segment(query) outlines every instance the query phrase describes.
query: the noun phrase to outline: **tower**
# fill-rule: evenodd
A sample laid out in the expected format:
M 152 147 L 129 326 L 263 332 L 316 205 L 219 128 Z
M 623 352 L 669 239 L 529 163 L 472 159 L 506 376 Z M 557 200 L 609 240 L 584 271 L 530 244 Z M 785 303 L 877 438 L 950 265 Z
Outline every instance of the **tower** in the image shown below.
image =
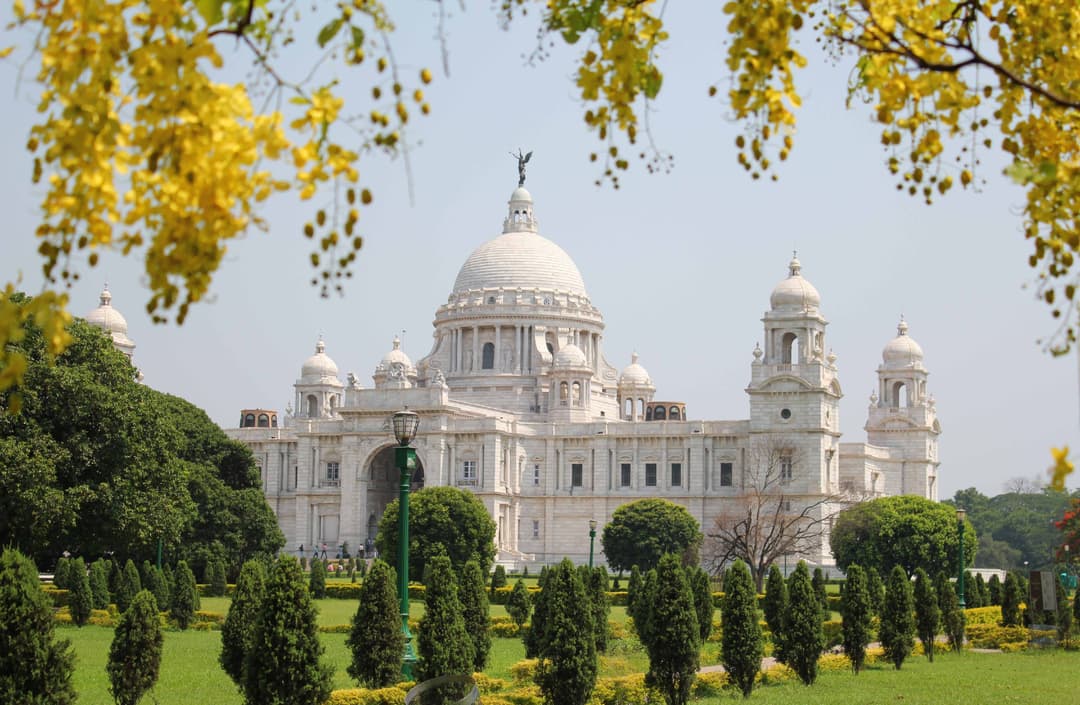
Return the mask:
M 645 406 L 652 401 L 655 393 L 655 386 L 645 368 L 638 362 L 639 358 L 638 353 L 634 352 L 631 359 L 631 364 L 624 368 L 618 379 L 618 399 L 621 419 L 629 421 L 642 421 L 645 417 Z
M 899 468 L 898 472 L 889 474 L 883 481 L 891 486 L 870 488 L 876 492 L 920 495 L 936 501 L 938 497 L 937 479 L 938 455 L 937 441 L 941 428 L 937 418 L 934 397 L 927 392 L 928 372 L 923 363 L 924 355 L 921 346 L 908 335 L 909 326 L 902 316 L 895 337 L 887 343 L 882 352 L 882 363 L 878 368 L 878 389 L 872 396 L 865 428 L 871 445 L 889 448 Z
M 321 335 L 315 347 L 315 354 L 308 358 L 303 364 L 300 377 L 294 385 L 296 396 L 296 416 L 300 418 L 318 419 L 332 417 L 342 402 L 343 385 L 338 378 L 338 369 L 335 363 L 325 352 L 325 344 Z

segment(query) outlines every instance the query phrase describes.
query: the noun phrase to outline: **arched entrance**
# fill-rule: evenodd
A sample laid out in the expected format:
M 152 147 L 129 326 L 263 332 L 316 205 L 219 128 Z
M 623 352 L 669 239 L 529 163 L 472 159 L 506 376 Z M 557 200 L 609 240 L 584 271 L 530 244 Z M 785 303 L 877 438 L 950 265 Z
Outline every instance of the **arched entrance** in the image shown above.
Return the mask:
M 388 504 L 399 496 L 400 472 L 395 464 L 395 446 L 388 446 L 374 454 L 367 469 L 368 485 L 366 503 L 368 512 L 365 542 L 365 547 L 373 545 L 378 529 L 378 525 Z M 410 492 L 414 492 L 424 487 L 425 475 L 422 462 L 417 457 L 417 469 L 413 471 L 411 478 Z

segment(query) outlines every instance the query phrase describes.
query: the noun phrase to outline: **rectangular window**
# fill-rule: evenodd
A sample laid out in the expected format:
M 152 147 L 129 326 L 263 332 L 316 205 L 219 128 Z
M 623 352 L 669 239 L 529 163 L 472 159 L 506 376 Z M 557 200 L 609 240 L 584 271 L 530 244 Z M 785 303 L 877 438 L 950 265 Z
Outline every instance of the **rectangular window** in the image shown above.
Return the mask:
M 657 463 L 646 463 L 645 470 L 645 485 L 648 487 L 655 487 L 657 484 Z
M 326 466 L 325 485 L 328 486 L 339 486 L 339 472 L 340 466 L 338 462 L 327 462 Z
M 733 486 L 733 463 L 727 462 L 720 463 L 720 486 L 725 487 Z
M 681 470 L 681 463 L 671 463 L 671 486 L 676 487 L 681 486 L 682 475 Z
M 476 484 L 477 477 L 476 472 L 476 460 L 464 460 L 462 467 L 462 484 L 468 485 L 472 485 Z
M 622 463 L 620 467 L 620 486 L 625 487 L 629 487 L 631 483 L 632 472 L 630 463 Z
M 540 534 L 540 520 L 533 520 L 532 525 L 532 537 L 535 539 L 539 538 Z
M 540 486 L 540 464 L 534 464 L 533 469 L 533 486 Z
M 791 455 L 782 455 L 780 459 L 780 472 L 782 481 L 790 481 L 793 476 L 793 463 Z
M 583 465 L 579 463 L 574 463 L 571 467 L 572 474 L 571 481 L 571 485 L 574 487 L 583 487 Z

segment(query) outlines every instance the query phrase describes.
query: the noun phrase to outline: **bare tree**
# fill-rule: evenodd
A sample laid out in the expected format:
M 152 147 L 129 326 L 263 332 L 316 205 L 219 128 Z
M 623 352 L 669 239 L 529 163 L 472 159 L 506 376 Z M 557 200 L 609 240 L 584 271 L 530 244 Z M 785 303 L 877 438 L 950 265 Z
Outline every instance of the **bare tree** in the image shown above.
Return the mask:
M 1044 479 L 1037 475 L 1031 478 L 1019 477 L 1013 477 L 1004 483 L 1003 489 L 1006 494 L 1039 494 L 1043 492 L 1046 483 Z
M 778 559 L 788 555 L 806 555 L 820 548 L 823 533 L 830 517 L 850 502 L 850 498 L 834 494 L 806 494 L 792 492 L 792 483 L 804 455 L 790 439 L 766 438 L 752 445 L 748 464 L 739 495 L 726 502 L 706 536 L 703 557 L 714 574 L 738 558 L 744 561 L 749 568 L 759 594 L 770 566 Z

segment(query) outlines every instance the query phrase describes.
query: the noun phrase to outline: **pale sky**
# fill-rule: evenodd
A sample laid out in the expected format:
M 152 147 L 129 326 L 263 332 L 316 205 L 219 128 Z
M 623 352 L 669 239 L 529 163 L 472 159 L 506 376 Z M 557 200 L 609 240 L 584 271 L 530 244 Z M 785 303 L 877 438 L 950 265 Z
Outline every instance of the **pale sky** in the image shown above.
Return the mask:
M 321 333 L 343 377 L 354 371 L 365 386 L 395 334 L 405 330 L 403 348 L 415 362 L 431 350 L 434 312 L 450 293 L 457 271 L 474 248 L 498 234 L 518 172 L 509 151 L 534 150 L 527 176 L 542 234 L 563 247 L 579 266 L 591 299 L 605 317 L 605 357 L 620 370 L 636 349 L 657 387 L 657 398 L 685 401 L 693 419 L 747 419 L 751 352 L 762 337 L 761 317 L 796 248 L 805 277 L 819 289 L 829 326 L 825 343 L 839 356 L 843 442 L 861 441 L 882 347 L 894 336 L 901 313 L 923 349 L 941 424 L 940 497 L 972 485 L 992 496 L 1012 477 L 1045 477 L 1051 445 L 1078 445 L 1077 358 L 1053 359 L 1036 342 L 1056 330 L 1047 307 L 1035 301 L 1019 214 L 1024 194 L 1005 180 L 997 153 L 986 152 L 979 170 L 988 183 L 977 192 L 956 192 L 930 207 L 895 190 L 869 109 L 858 101 L 844 109 L 851 59 L 832 65 L 807 33 L 803 47 L 812 64 L 800 77 L 805 96 L 795 148 L 777 183 L 751 180 L 736 162 L 734 126 L 721 99 L 706 97 L 709 84 L 727 85 L 720 3 L 670 3 L 665 18 L 673 38 L 659 56 L 665 84 L 650 118 L 656 142 L 675 157 L 672 173 L 650 175 L 636 163 L 617 190 L 593 185 L 599 170 L 586 159 L 597 143 L 584 126 L 572 81 L 572 60 L 583 47 L 560 48 L 536 67 L 523 62 L 536 43 L 533 15 L 503 32 L 486 3 L 471 3 L 448 19 L 449 76 L 443 75 L 433 5 L 395 2 L 395 55 L 409 72 L 430 65 L 437 77 L 427 91 L 433 114 L 410 125 L 413 202 L 403 161 L 368 158 L 360 174 L 376 197 L 359 221 L 365 244 L 344 297 L 322 300 L 308 282 L 312 276 L 301 228 L 315 206 L 284 196 L 263 209 L 271 230 L 232 244 L 212 288 L 211 300 L 194 308 L 184 326 L 150 324 L 141 258 L 108 255 L 71 290 L 73 314 L 91 311 L 107 278 L 115 307 L 125 315 L 146 384 L 201 405 L 221 426 L 236 426 L 241 408 L 285 409 L 301 366 Z M 15 35 L 23 50 L 0 64 L 0 85 L 9 97 L 0 120 L 0 206 L 5 214 L 0 263 L 2 281 L 22 275 L 22 289 L 34 294 L 42 284 L 34 234 L 41 192 L 30 184 L 31 162 L 24 148 L 39 88 L 26 75 L 16 84 L 28 39 Z M 342 70 L 341 76 L 362 111 L 369 78 Z M 316 61 L 313 51 L 289 56 L 289 69 Z M 296 43 L 311 48 L 316 29 Z

